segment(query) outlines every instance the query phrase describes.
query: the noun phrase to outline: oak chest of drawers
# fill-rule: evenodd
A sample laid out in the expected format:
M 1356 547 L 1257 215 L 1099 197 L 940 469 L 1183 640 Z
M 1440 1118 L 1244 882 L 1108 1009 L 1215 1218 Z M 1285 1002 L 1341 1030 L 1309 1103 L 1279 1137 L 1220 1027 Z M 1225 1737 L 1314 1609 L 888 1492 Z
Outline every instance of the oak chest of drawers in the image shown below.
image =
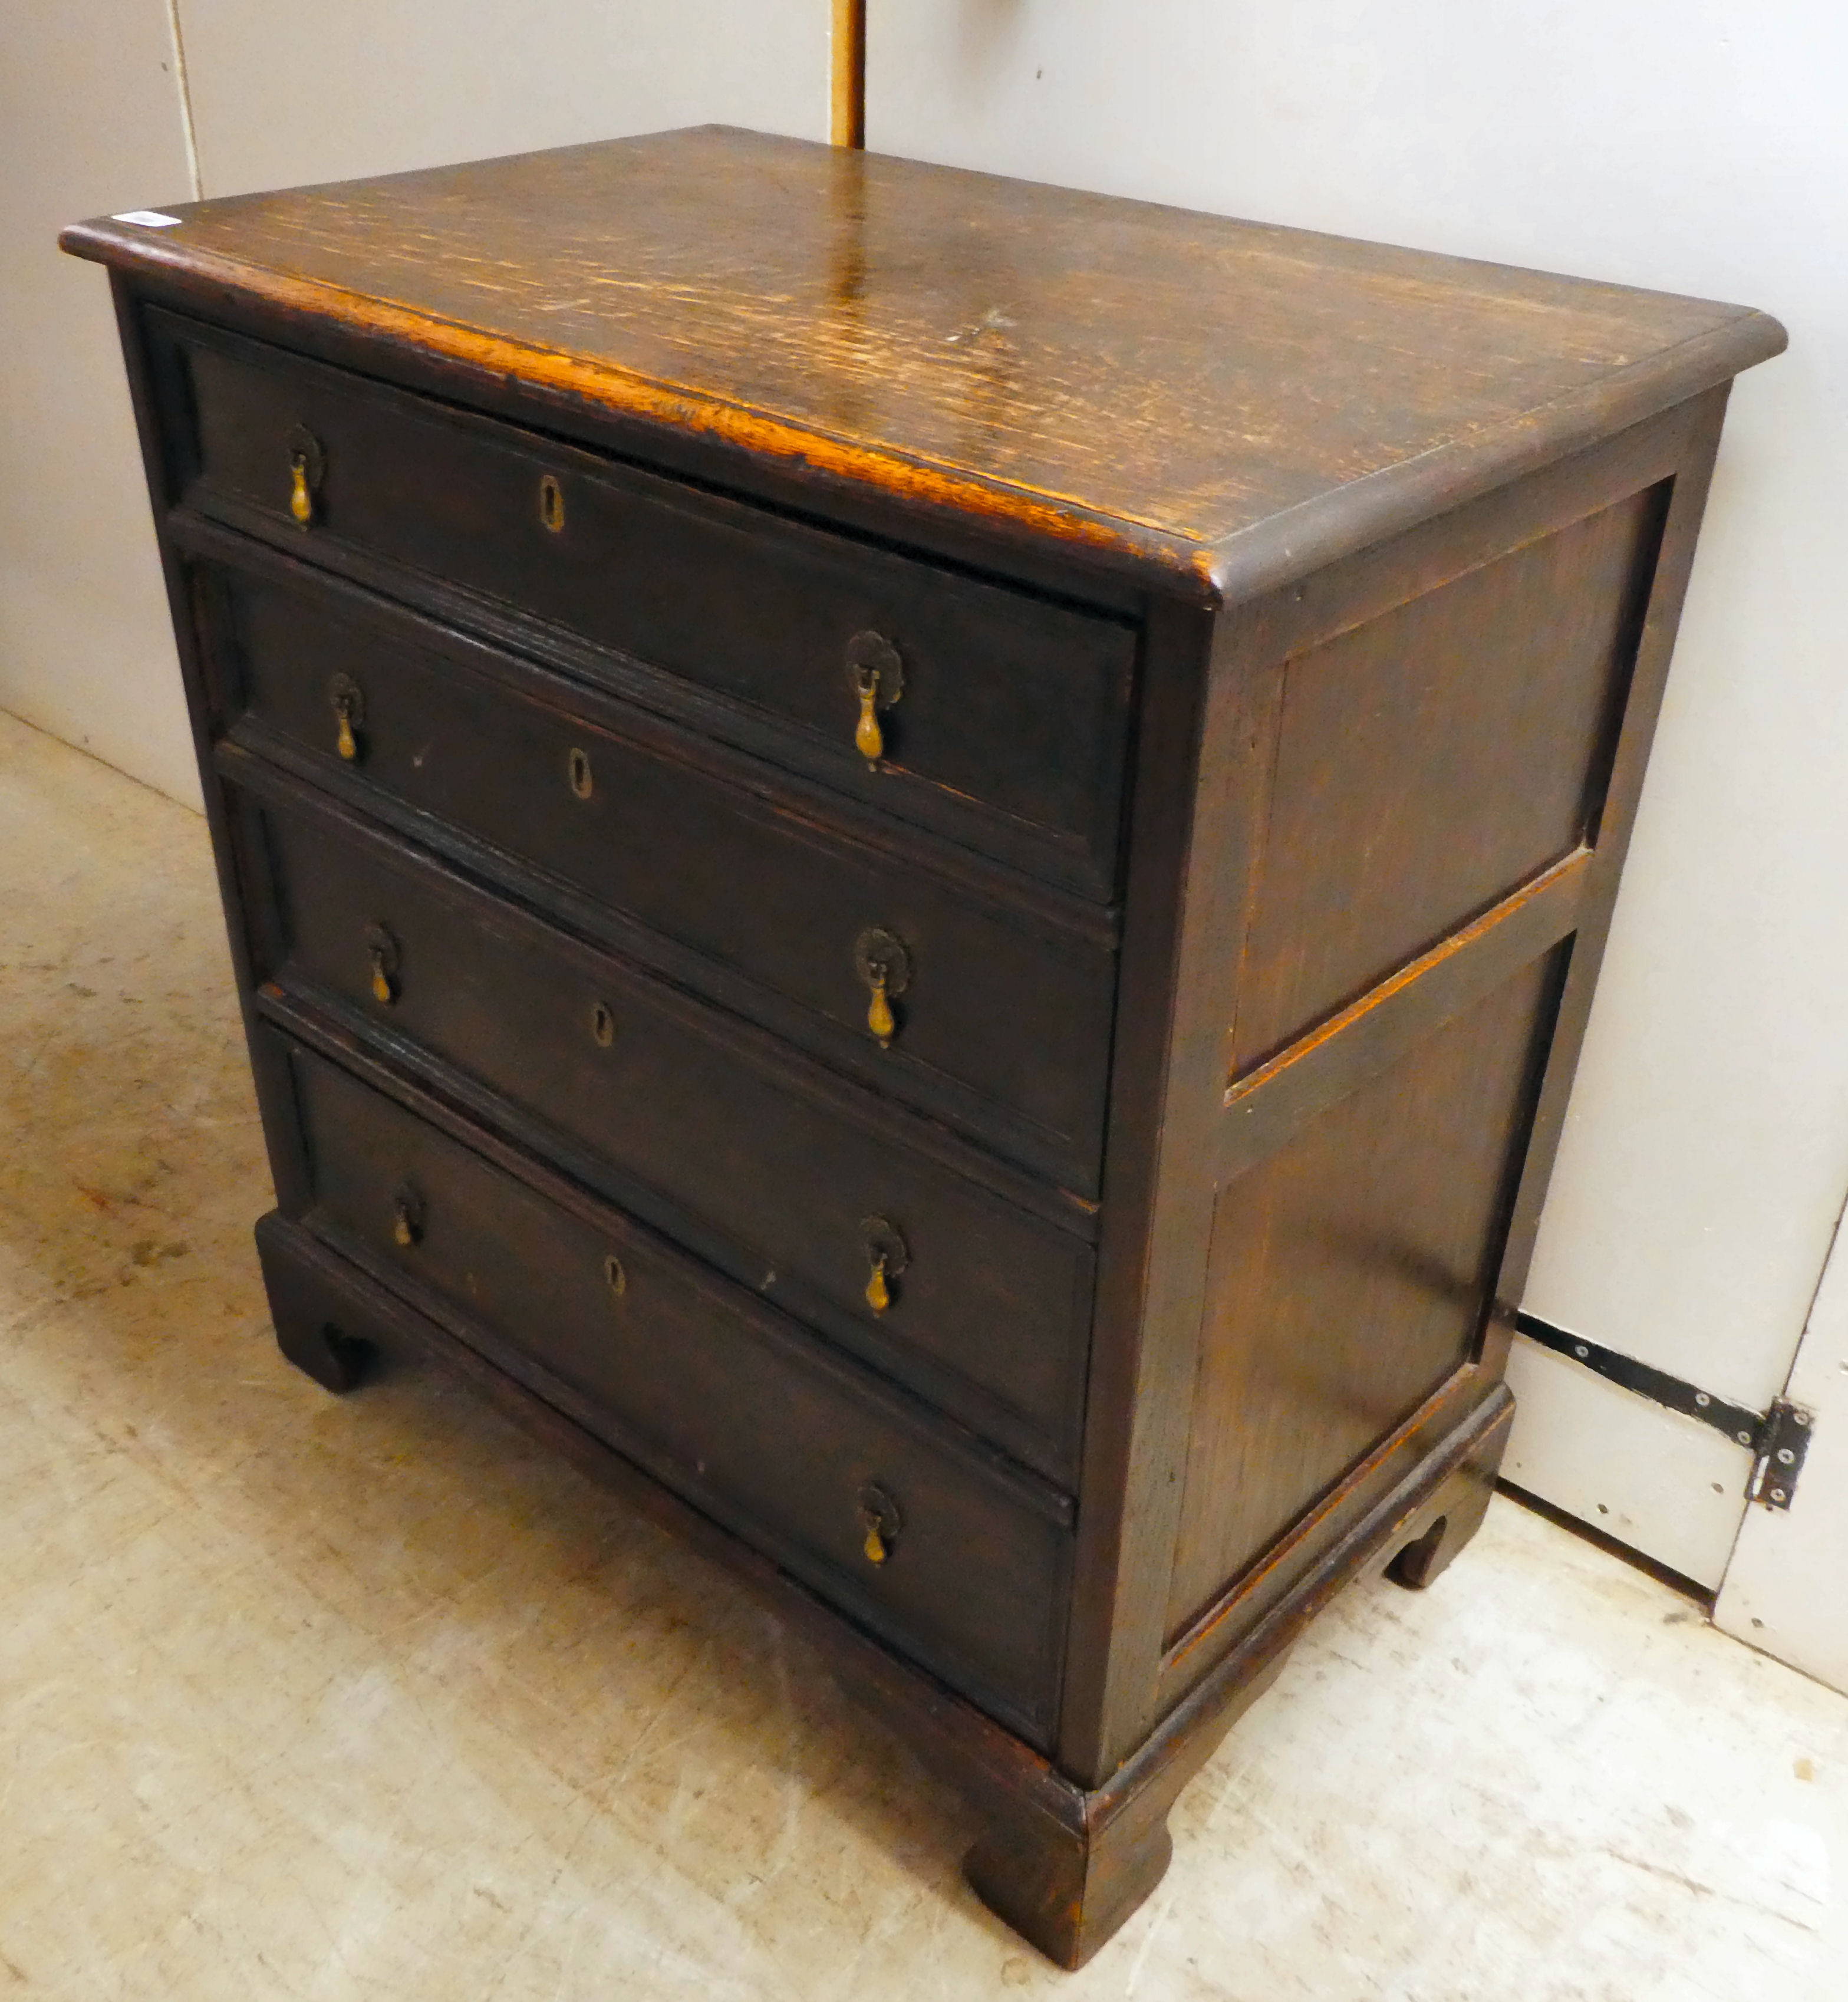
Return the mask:
M 1426 1583 L 1480 1519 L 1512 1413 L 1501 1364 L 1602 943 L 1731 376 L 1783 343 L 1761 315 L 710 129 L 80 225 L 65 242 L 112 267 L 277 1191 L 257 1238 L 282 1350 L 334 1389 L 382 1341 L 436 1355 L 755 1582 L 970 1801 L 982 1831 L 968 1868 L 995 1909 L 1067 1965 L 1093 1951 L 1160 1876 L 1173 1798 L 1333 1591 L 1369 1571 Z

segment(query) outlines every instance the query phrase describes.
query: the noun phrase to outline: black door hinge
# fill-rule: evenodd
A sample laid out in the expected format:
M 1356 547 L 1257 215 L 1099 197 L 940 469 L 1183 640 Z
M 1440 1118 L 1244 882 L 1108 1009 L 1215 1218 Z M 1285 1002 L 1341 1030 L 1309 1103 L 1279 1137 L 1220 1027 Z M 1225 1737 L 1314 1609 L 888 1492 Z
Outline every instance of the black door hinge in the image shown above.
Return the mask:
M 1716 1429 L 1753 1453 L 1753 1463 L 1746 1491 L 1748 1500 L 1775 1511 L 1789 1508 L 1809 1442 L 1813 1423 L 1811 1412 L 1779 1398 L 1764 1414 L 1726 1400 L 1662 1371 L 1521 1312 L 1516 1317 L 1517 1329 L 1536 1343 L 1631 1392 Z
M 1779 1398 L 1767 1414 L 1757 1446 L 1747 1498 L 1773 1510 L 1788 1510 L 1807 1452 L 1812 1429 L 1811 1413 Z

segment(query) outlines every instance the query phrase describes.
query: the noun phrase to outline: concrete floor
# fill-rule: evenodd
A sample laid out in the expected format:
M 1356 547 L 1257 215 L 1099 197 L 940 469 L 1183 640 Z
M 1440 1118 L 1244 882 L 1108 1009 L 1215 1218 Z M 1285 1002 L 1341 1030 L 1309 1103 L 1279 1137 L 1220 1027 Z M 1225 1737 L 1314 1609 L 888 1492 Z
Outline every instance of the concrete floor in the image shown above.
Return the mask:
M 751 1603 L 455 1389 L 412 1372 L 336 1401 L 281 1363 L 271 1345 L 248 1230 L 268 1198 L 203 825 L 194 815 L 4 717 L 0 726 L 0 1997 L 546 2002 L 596 1997 L 965 2002 L 1002 1994 L 1316 2002 L 1843 2002 L 1848 1997 L 1848 1703 L 1712 1631 L 1686 1600 L 1508 1502 L 1432 1593 L 1371 1588 L 1336 1607 L 1182 1800 L 1165 1884 L 1087 1971 L 1062 1977 L 992 1920 L 960 1883 L 961 1814 Z

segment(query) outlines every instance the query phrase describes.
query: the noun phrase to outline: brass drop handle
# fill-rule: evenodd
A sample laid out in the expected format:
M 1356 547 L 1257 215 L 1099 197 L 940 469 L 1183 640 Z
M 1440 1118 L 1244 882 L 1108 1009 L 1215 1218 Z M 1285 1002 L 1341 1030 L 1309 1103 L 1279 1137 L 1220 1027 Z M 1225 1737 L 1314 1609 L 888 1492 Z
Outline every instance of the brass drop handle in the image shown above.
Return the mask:
M 912 969 L 910 951 L 895 934 L 880 926 L 863 930 L 855 942 L 854 954 L 856 968 L 870 996 L 866 1020 L 868 1029 L 882 1048 L 890 1047 L 900 1024 L 891 1005 L 892 998 L 904 992 L 910 983 Z
M 846 655 L 848 680 L 858 703 L 858 715 L 854 738 L 855 747 L 870 766 L 876 766 L 885 753 L 884 734 L 879 720 L 879 710 L 891 709 L 903 695 L 904 679 L 901 659 L 892 644 L 877 632 L 866 631 L 855 635 L 847 645 Z
M 896 1021 L 888 999 L 889 974 L 884 967 L 875 964 L 869 975 L 871 997 L 868 1013 L 868 1027 L 882 1048 L 888 1048 L 896 1031 Z
M 884 754 L 884 738 L 876 713 L 880 675 L 876 667 L 860 669 L 857 685 L 859 711 L 855 736 L 856 748 L 869 764 L 876 764 Z
M 376 923 L 368 927 L 364 936 L 371 968 L 370 987 L 373 998 L 382 1006 L 394 1005 L 400 992 L 398 977 L 402 957 L 397 940 L 385 926 Z
M 422 1240 L 424 1226 L 424 1205 L 420 1194 L 408 1183 L 400 1187 L 394 1199 L 393 1241 L 402 1248 L 411 1248 Z
M 343 672 L 334 675 L 329 685 L 329 700 L 336 724 L 336 748 L 340 758 L 345 762 L 354 762 L 359 757 L 360 745 L 356 732 L 364 717 L 364 705 L 362 689 L 350 675 Z
M 867 1305 L 875 1315 L 882 1316 L 891 1308 L 897 1297 L 894 1284 L 910 1264 L 910 1254 L 906 1241 L 894 1225 L 883 1216 L 873 1216 L 863 1219 L 860 1229 L 870 1275 L 863 1294 Z
M 863 1534 L 862 1550 L 868 1562 L 881 1567 L 890 1561 L 903 1527 L 903 1518 L 895 1498 L 880 1484 L 870 1481 L 862 1485 L 856 1500 Z
M 289 512 L 295 522 L 305 528 L 312 524 L 316 514 L 316 497 L 320 487 L 325 469 L 325 456 L 317 438 L 303 425 L 292 427 L 285 441 L 291 480 Z

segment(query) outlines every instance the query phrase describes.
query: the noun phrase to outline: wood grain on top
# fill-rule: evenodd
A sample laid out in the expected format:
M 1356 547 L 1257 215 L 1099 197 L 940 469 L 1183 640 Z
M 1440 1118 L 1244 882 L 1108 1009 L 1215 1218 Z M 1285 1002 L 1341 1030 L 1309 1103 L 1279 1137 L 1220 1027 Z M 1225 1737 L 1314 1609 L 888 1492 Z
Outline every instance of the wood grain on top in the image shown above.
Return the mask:
M 1434 256 L 712 127 L 183 208 L 171 229 L 100 220 L 65 232 L 65 247 L 107 263 L 208 283 L 288 310 L 379 333 L 559 392 L 719 437 L 906 494 L 999 516 L 1247 584 L 1362 542 L 1620 421 L 1631 421 L 1780 350 L 1783 329 L 1749 309 Z

